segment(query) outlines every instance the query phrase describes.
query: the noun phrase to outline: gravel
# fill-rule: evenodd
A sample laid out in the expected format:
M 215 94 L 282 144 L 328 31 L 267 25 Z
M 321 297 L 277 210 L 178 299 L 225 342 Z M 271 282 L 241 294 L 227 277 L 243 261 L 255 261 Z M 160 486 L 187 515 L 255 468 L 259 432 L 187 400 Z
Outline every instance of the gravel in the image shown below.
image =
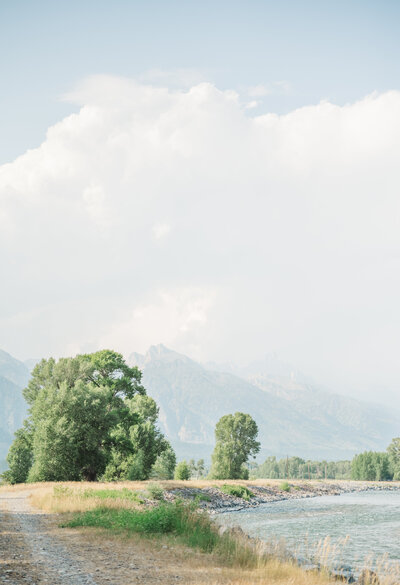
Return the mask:
M 27 500 L 29 493 L 2 492 L 0 496 L 0 584 L 6 583 L 10 585 L 24 584 L 75 585 L 98 585 L 95 579 L 88 573 L 76 558 L 72 558 L 65 546 L 60 542 L 53 538 L 49 524 L 44 514 L 33 513 Z

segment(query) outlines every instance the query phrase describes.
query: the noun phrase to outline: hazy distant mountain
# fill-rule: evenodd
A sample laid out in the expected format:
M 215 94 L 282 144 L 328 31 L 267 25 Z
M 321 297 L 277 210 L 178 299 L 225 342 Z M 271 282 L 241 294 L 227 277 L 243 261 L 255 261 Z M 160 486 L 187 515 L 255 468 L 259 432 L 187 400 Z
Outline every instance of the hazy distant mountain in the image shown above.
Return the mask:
M 298 411 L 317 420 L 329 420 L 333 417 L 343 424 L 348 425 L 358 430 L 369 434 L 373 433 L 375 438 L 379 440 L 381 432 L 377 433 L 375 428 L 378 419 L 385 421 L 390 410 L 385 406 L 364 402 L 338 394 L 332 393 L 326 388 L 316 384 L 311 378 L 306 376 L 292 365 L 279 360 L 273 355 L 267 355 L 264 360 L 260 360 L 241 367 L 234 366 L 235 374 L 245 379 L 262 390 L 293 403 Z M 390 427 L 390 432 L 400 433 L 400 409 L 395 414 L 391 408 L 390 413 L 395 422 L 395 428 Z M 215 364 L 209 364 L 211 369 L 225 367 Z
M 26 416 L 27 408 L 25 401 L 22 395 L 22 390 L 27 384 L 30 374 L 28 369 L 25 364 L 14 358 L 9 354 L 0 349 L 0 470 L 4 469 L 6 465 L 5 460 L 7 452 L 12 441 L 14 432 L 21 427 L 23 420 Z
M 251 379 L 246 379 L 232 373 L 220 371 L 215 364 L 203 366 L 185 356 L 158 345 L 150 348 L 146 355 L 132 354 L 128 361 L 143 370 L 143 382 L 149 393 L 160 405 L 160 421 L 162 429 L 169 438 L 180 456 L 209 456 L 213 448 L 215 423 L 224 414 L 242 411 L 251 414 L 257 422 L 259 429 L 259 436 L 263 449 L 262 456 L 273 454 L 280 456 L 295 455 L 306 457 L 335 459 L 352 457 L 355 453 L 368 449 L 385 449 L 392 437 L 399 435 L 400 417 L 384 408 L 325 392 L 310 385 L 305 377 L 285 366 L 273 372 L 257 364 L 245 370 L 237 368 L 236 371 Z
M 13 357 L 5 351 L 0 350 L 0 376 L 1 376 L 9 380 L 18 386 L 25 387 L 29 379 L 30 375 L 30 371 L 26 365 L 22 362 Z
M 41 360 L 37 358 L 32 358 L 24 361 L 24 364 L 28 369 L 31 373 L 34 368 Z

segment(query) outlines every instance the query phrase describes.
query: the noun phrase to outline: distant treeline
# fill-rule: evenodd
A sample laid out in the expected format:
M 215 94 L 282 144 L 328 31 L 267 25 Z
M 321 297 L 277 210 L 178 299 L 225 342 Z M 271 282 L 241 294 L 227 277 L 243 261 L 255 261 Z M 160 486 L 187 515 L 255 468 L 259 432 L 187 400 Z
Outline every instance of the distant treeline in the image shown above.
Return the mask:
M 262 465 L 252 464 L 250 472 L 250 478 L 291 479 L 348 479 L 372 481 L 400 480 L 400 438 L 393 439 L 386 452 L 366 452 L 356 455 L 352 460 L 334 461 L 317 461 L 305 460 L 297 456 L 278 459 L 273 456 L 268 457 Z
M 260 465 L 254 465 L 250 472 L 250 478 L 288 479 L 351 479 L 351 461 L 317 461 L 305 460 L 296 456 L 284 458 L 278 460 L 275 456 L 270 456 Z

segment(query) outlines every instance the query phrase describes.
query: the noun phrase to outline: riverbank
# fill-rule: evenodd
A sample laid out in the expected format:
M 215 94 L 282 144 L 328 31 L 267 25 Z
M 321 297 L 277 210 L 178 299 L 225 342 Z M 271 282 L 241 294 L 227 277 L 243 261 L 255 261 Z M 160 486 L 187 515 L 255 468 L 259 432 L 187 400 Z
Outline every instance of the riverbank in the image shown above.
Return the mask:
M 215 482 L 194 482 L 196 485 L 186 485 L 177 487 L 167 486 L 166 497 L 171 500 L 177 497 L 190 500 L 197 499 L 200 506 L 208 511 L 211 515 L 227 512 L 239 511 L 248 508 L 254 508 L 266 503 L 295 499 L 308 498 L 323 496 L 337 496 L 347 493 L 387 490 L 400 490 L 400 482 L 371 482 L 343 480 L 339 481 L 317 481 L 255 480 L 237 481 L 228 480 Z M 221 491 L 223 485 L 236 486 L 243 486 L 253 494 L 247 498 L 240 497 Z

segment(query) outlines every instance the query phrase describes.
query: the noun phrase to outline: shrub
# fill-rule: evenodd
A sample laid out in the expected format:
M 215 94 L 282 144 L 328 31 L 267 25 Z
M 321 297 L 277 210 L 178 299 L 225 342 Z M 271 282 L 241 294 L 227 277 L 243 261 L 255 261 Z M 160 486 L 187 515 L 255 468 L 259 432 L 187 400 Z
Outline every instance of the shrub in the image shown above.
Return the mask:
M 206 494 L 200 494 L 196 495 L 195 501 L 201 502 L 202 501 L 210 502 L 212 498 L 211 497 L 210 495 Z
M 220 491 L 227 494 L 244 499 L 244 500 L 249 501 L 251 497 L 254 497 L 254 493 L 245 486 L 225 484 L 219 487 Z
M 181 461 L 176 467 L 174 477 L 174 479 L 179 480 L 189 480 L 191 475 L 190 467 L 189 466 L 186 461 Z
M 280 484 L 280 488 L 281 490 L 286 492 L 290 492 L 291 488 L 291 487 L 288 482 L 284 481 L 286 482 L 284 482 Z
M 147 487 L 147 491 L 151 498 L 155 500 L 162 500 L 164 497 L 164 490 L 160 484 L 156 482 L 152 482 L 154 483 L 149 483 Z

